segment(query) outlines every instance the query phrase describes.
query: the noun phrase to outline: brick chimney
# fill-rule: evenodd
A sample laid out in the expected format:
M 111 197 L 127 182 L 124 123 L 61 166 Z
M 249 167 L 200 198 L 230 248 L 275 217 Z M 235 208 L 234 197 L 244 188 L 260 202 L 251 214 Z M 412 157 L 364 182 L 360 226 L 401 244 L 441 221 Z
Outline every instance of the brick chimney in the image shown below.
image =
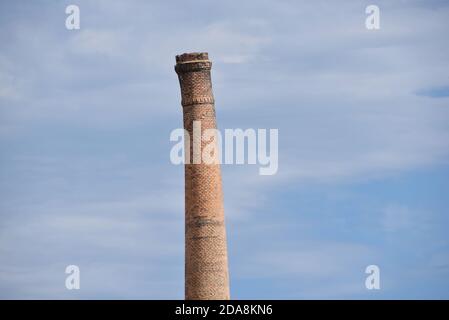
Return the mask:
M 230 299 L 227 251 L 222 189 L 221 173 L 219 164 L 195 164 L 193 156 L 193 121 L 201 121 L 201 131 L 216 128 L 215 111 L 210 72 L 212 63 L 208 60 L 208 53 L 187 53 L 176 56 L 175 70 L 178 75 L 181 89 L 184 128 L 190 133 L 190 152 L 190 163 L 185 163 L 185 300 L 201 300 L 214 299 L 223 300 Z M 208 142 L 201 142 L 201 151 Z

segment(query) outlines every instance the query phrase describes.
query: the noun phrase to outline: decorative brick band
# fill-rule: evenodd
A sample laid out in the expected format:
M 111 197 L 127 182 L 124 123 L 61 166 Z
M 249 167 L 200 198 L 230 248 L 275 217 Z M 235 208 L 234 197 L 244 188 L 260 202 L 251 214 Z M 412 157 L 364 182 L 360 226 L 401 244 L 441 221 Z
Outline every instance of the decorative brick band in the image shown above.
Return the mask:
M 183 97 L 181 103 L 183 107 L 186 107 L 191 105 L 204 104 L 214 104 L 214 100 L 213 96 L 201 96 L 203 97 L 199 97 L 187 98 Z
M 225 221 L 221 220 L 214 219 L 208 218 L 197 217 L 195 218 L 190 220 L 186 222 L 187 226 L 193 226 L 197 227 L 208 226 L 223 226 Z
M 191 61 L 179 63 L 178 62 L 175 66 L 175 71 L 179 74 L 189 72 L 194 72 L 211 70 L 212 62 L 211 62 L 207 60 L 197 60 L 195 61 Z

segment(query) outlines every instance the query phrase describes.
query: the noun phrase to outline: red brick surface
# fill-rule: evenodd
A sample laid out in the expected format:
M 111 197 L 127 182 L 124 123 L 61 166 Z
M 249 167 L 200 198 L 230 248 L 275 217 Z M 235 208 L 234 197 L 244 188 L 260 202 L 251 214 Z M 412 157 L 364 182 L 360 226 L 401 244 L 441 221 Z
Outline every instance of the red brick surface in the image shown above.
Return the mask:
M 209 165 L 203 164 L 185 164 L 185 299 L 230 299 L 226 238 L 220 165 L 216 164 Z M 201 130 L 216 128 L 216 123 L 213 92 L 212 91 L 210 70 L 211 66 L 207 53 L 191 53 L 177 56 L 175 69 L 180 80 L 184 122 L 184 127 L 190 134 L 190 158 L 193 162 L 193 121 L 201 121 Z M 207 143 L 203 142 L 202 147 Z

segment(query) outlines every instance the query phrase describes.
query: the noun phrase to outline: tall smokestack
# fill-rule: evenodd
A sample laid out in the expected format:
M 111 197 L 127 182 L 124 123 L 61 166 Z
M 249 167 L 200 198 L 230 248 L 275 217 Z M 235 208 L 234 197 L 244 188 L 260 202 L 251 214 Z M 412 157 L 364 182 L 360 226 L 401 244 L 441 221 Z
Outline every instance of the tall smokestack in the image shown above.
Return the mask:
M 191 138 L 189 151 L 191 161 L 185 164 L 185 299 L 192 300 L 218 299 L 223 300 L 230 299 L 227 251 L 220 166 L 219 164 L 195 164 L 193 152 L 194 145 L 193 122 L 200 121 L 202 133 L 207 129 L 216 129 L 215 111 L 210 72 L 212 63 L 208 60 L 208 53 L 186 53 L 176 57 L 176 63 L 175 70 L 178 75 L 181 89 L 184 128 L 188 131 Z M 201 142 L 201 151 L 208 142 Z

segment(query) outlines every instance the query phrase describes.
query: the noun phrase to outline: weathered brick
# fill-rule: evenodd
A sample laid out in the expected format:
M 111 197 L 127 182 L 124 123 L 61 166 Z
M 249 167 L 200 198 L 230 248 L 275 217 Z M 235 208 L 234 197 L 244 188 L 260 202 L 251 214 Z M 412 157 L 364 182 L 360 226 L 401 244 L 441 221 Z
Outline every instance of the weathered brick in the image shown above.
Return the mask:
M 212 299 L 230 299 L 227 251 L 220 166 L 216 164 L 209 165 L 202 163 L 200 164 L 185 164 L 185 298 L 197 300 Z M 208 60 L 208 53 L 188 53 L 177 56 L 175 70 L 178 74 L 181 90 L 184 127 L 189 133 L 191 138 L 190 149 L 190 159 L 193 159 L 193 121 L 201 121 L 201 130 L 216 128 L 216 119 L 210 72 L 212 63 Z M 208 143 L 202 142 L 202 148 Z

